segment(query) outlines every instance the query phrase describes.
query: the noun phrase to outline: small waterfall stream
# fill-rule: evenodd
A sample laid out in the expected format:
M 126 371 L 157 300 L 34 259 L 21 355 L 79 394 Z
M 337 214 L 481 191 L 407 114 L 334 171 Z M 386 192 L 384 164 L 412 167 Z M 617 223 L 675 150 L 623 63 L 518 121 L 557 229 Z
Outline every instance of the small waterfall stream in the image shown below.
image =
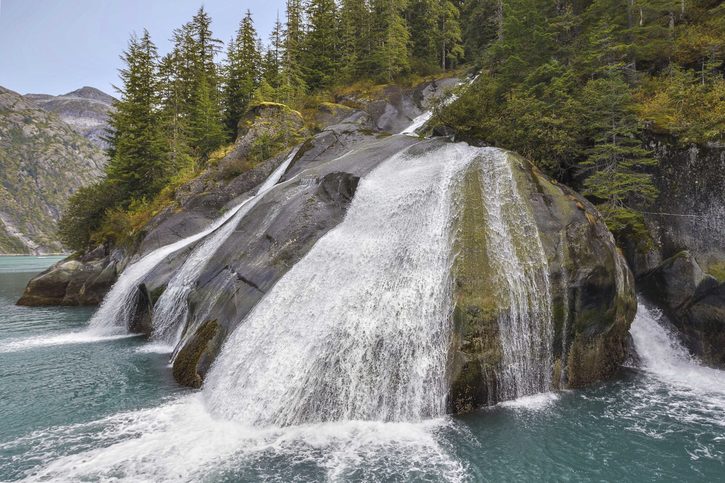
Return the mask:
M 296 148 L 289 154 L 285 160 L 266 180 L 258 189 L 255 196 L 245 201 L 227 223 L 197 246 L 185 262 L 176 272 L 169 282 L 154 308 L 153 321 L 153 339 L 163 343 L 175 346 L 180 340 L 188 318 L 188 296 L 198 277 L 210 259 L 235 230 L 241 220 L 251 211 L 267 192 L 273 188 L 284 174 L 300 148 Z M 194 333 L 195 326 L 193 324 L 185 333 Z
M 205 230 L 152 251 L 126 268 L 107 295 L 89 323 L 89 329 L 94 332 L 111 333 L 121 333 L 125 332 L 137 304 L 138 287 L 153 269 L 171 255 L 204 238 L 226 224 L 233 217 L 241 212 L 241 216 L 249 210 L 246 206 L 250 203 L 256 203 L 255 196 L 244 200 L 213 221 Z M 285 172 L 277 168 L 262 186 L 269 190 L 268 184 L 274 185 Z M 288 157 L 284 164 L 288 166 L 296 151 L 295 149 Z M 262 194 L 263 191 L 261 187 L 258 193 Z M 236 222 L 231 224 L 236 227 Z
M 547 259 L 539 235 L 538 229 L 526 201 L 520 196 L 508 156 L 505 152 L 497 149 L 486 149 L 480 165 L 485 216 L 487 220 L 486 235 L 489 256 L 492 267 L 492 288 L 508 310 L 499 310 L 499 332 L 503 355 L 501 372 L 498 377 L 499 395 L 502 400 L 513 399 L 550 390 L 552 373 L 552 347 L 554 331 L 551 308 L 551 295 Z

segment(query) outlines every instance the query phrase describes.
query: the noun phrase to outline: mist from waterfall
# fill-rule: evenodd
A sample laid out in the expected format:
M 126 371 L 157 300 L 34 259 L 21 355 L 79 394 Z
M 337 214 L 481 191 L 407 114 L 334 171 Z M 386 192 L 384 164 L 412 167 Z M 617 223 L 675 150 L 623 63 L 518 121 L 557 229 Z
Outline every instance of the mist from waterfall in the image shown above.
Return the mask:
M 290 153 L 282 164 L 276 168 L 273 172 L 258 189 L 255 195 L 244 202 L 228 222 L 197 246 L 167 284 L 166 288 L 154 307 L 152 324 L 153 329 L 152 339 L 172 346 L 176 346 L 184 333 L 194 333 L 196 325 L 191 320 L 188 328 L 184 331 L 187 324 L 189 314 L 188 297 L 201 272 L 220 247 L 234 231 L 244 217 L 253 209 L 266 193 L 276 185 L 284 174 L 300 148 L 296 148 Z

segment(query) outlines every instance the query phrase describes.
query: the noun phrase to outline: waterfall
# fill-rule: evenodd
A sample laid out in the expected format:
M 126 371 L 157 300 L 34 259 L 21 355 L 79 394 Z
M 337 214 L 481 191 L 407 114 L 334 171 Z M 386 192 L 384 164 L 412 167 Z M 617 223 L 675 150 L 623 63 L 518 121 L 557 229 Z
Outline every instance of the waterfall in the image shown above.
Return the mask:
M 273 188 L 284 174 L 297 153 L 299 148 L 292 151 L 285 160 L 266 180 L 258 189 L 254 197 L 250 198 L 238 209 L 227 223 L 194 249 L 192 253 L 174 275 L 169 282 L 154 308 L 153 321 L 153 338 L 164 343 L 174 345 L 178 343 L 187 321 L 188 315 L 188 295 L 196 282 L 201 272 L 219 248 L 235 230 L 239 223 L 262 198 L 265 194 Z M 186 333 L 194 333 L 193 325 Z
M 414 118 L 409 126 L 399 134 L 414 136 L 412 137 L 417 137 L 418 135 L 416 131 L 422 127 L 431 119 L 433 112 L 429 110 L 424 112 L 420 115 Z
M 154 250 L 126 268 L 104 299 L 101 305 L 90 320 L 89 326 L 92 331 L 103 332 L 125 332 L 136 306 L 138 294 L 138 286 L 143 282 L 150 272 L 169 256 L 204 238 L 216 230 L 241 211 L 253 198 L 248 198 L 235 206 L 216 219 L 203 231 Z M 276 175 L 275 184 L 282 174 L 275 170 L 263 187 Z M 288 157 L 286 163 L 288 164 L 295 152 Z
M 655 309 L 647 307 L 646 303 L 640 298 L 637 309 L 637 313 L 630 329 L 636 351 L 641 361 L 641 368 L 660 380 L 678 389 L 697 393 L 702 401 L 715 401 L 721 408 L 725 403 L 725 371 L 705 367 L 692 357 L 687 350 L 680 342 L 673 331 L 668 328 L 661 312 Z
M 539 235 L 538 229 L 527 203 L 519 193 L 508 155 L 503 151 L 495 149 L 484 150 L 481 162 L 484 210 L 487 221 L 486 237 L 492 272 L 492 288 L 501 304 L 498 319 L 502 356 L 501 370 L 498 376 L 499 398 L 503 400 L 516 398 L 550 390 L 552 374 L 552 352 L 553 326 L 551 308 L 551 295 L 547 259 Z
M 211 412 L 252 425 L 284 425 L 336 420 L 415 421 L 445 413 L 447 351 L 450 338 L 452 239 L 455 192 L 466 167 L 481 151 L 463 144 L 438 143 L 420 155 L 403 151 L 384 162 L 362 180 L 344 220 L 319 240 L 307 254 L 262 299 L 231 334 L 208 375 L 203 393 Z
M 562 309 L 561 350 L 559 388 L 566 388 L 568 363 L 567 359 L 568 353 L 568 338 L 570 313 L 569 308 L 569 274 L 566 268 L 566 251 L 567 247 L 566 228 L 560 232 L 559 243 L 559 251 L 560 271 L 561 275 L 560 286 L 562 297 L 561 305 Z M 621 285 L 618 285 L 617 289 L 622 290 Z M 617 283 L 621 284 L 618 278 Z

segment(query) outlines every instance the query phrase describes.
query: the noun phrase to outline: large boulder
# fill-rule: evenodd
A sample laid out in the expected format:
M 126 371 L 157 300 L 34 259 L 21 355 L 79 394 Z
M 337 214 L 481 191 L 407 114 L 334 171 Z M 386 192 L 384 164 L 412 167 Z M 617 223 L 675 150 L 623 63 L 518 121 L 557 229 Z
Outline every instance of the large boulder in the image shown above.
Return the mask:
M 534 281 L 539 290 L 535 297 L 545 297 L 547 288 L 551 299 L 541 301 L 542 307 L 549 306 L 554 332 L 551 346 L 553 363 L 550 377 L 553 387 L 580 387 L 612 376 L 625 359 L 628 330 L 637 308 L 632 276 L 601 216 L 591 204 L 571 190 L 550 180 L 531 164 L 510 152 L 508 160 L 521 200 L 525 200 L 525 209 L 534 220 L 536 232 L 524 230 L 514 241 L 516 253 L 520 255 L 529 250 L 543 250 L 546 259 L 540 261 L 547 280 Z M 475 163 L 466 174 L 462 187 L 462 212 L 459 220 L 458 255 L 454 266 L 455 286 L 454 332 L 451 355 L 451 391 L 449 401 L 451 412 L 463 412 L 484 405 L 496 403 L 506 397 L 502 392 L 503 350 L 500 334 L 501 314 L 513 310 L 506 291 L 497 286 L 505 276 L 491 259 L 502 247 L 492 246 L 486 231 L 492 222 L 481 190 L 483 174 Z M 542 247 L 537 248 L 536 231 Z
M 678 330 L 687 348 L 705 363 L 717 367 L 725 367 L 725 283 L 721 283 L 714 277 L 704 272 L 690 251 L 682 251 L 671 257 L 639 278 L 639 285 L 646 296 L 658 304 L 665 312 Z
M 111 253 L 106 246 L 101 246 L 81 256 L 74 255 L 57 263 L 32 279 L 28 284 L 17 305 L 34 306 L 61 305 L 65 306 L 96 305 L 100 303 L 105 295 L 117 278 L 118 264 L 123 256 L 121 252 L 117 250 Z

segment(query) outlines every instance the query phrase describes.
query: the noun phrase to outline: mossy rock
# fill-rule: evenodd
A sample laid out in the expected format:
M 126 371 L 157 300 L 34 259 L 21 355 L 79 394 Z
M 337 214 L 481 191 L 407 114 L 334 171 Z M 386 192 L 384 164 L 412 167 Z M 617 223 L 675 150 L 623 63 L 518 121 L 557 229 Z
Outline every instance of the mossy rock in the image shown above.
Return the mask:
M 584 386 L 613 376 L 625 358 L 627 334 L 636 309 L 636 302 L 631 274 L 596 208 L 575 192 L 549 179 L 529 162 L 514 153 L 508 153 L 508 161 L 518 193 L 535 222 L 546 260 L 554 337 L 552 341 L 552 389 Z M 487 245 L 485 232 L 488 214 L 482 198 L 482 171 L 473 165 L 462 180 L 453 273 L 455 279 L 452 347 L 451 351 L 449 409 L 453 412 L 465 412 L 480 406 L 494 404 L 500 400 L 499 388 L 503 382 L 496 379 L 501 373 L 502 351 L 498 326 L 501 314 L 509 310 L 508 292 L 497 287 L 502 277 L 494 271 L 489 251 L 499 249 Z M 515 237 L 513 244 L 517 253 L 527 250 L 528 238 Z
M 173 377 L 179 384 L 194 388 L 200 388 L 205 375 L 219 351 L 224 337 L 224 330 L 216 320 L 209 320 L 202 324 L 196 331 L 192 337 L 179 352 L 173 362 Z

